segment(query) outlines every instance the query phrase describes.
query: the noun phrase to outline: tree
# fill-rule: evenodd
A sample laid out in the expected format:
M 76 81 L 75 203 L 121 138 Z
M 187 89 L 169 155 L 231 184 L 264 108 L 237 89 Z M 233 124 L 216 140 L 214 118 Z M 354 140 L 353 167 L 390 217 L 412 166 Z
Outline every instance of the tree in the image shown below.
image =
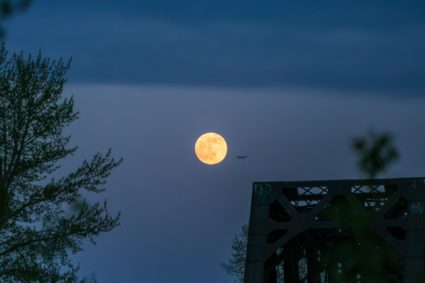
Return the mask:
M 99 282 L 95 274 L 93 273 L 89 276 L 87 276 L 82 279 L 79 283 L 99 283 Z
M 31 1 L 32 0 L 0 0 L 0 24 L 2 24 L 3 20 L 12 17 L 16 12 L 20 12 L 24 10 L 30 5 Z M 5 34 L 5 31 L 2 25 L 0 25 L 0 38 L 3 38 Z
M 228 275 L 236 277 L 236 281 L 243 282 L 244 278 L 245 265 L 246 261 L 246 254 L 248 235 L 248 225 L 246 224 L 242 226 L 242 227 L 240 232 L 234 236 L 232 247 L 232 253 L 227 263 L 223 262 L 221 264 L 222 267 Z
M 376 178 L 377 175 L 384 172 L 400 157 L 397 148 L 393 144 L 392 136 L 388 133 L 377 134 L 373 132 L 366 136 L 354 138 L 352 144 L 353 150 L 358 154 L 358 168 L 366 177 L 371 179 Z
M 345 272 L 336 275 L 340 282 L 349 282 L 355 280 L 357 272 L 362 275 L 362 282 L 371 282 L 375 283 L 386 282 L 391 279 L 385 277 L 386 270 L 401 266 L 397 254 L 392 249 L 387 246 L 382 244 L 383 240 L 369 229 L 373 224 L 373 212 L 367 211 L 363 209 L 344 205 L 344 203 L 335 206 L 335 210 L 330 214 L 339 223 L 340 227 L 350 232 L 355 240 L 347 241 L 336 241 L 334 247 L 324 255 L 325 260 L 330 264 L 337 262 L 344 258 Z M 363 175 L 370 179 L 376 178 L 379 174 L 383 173 L 400 157 L 397 149 L 393 144 L 392 136 L 388 133 L 379 133 L 371 132 L 368 135 L 354 138 L 352 142 L 352 148 L 357 155 L 358 160 L 357 162 L 359 170 Z
M 0 282 L 18 281 L 23 282 L 76 282 L 78 267 L 74 266 L 69 258 L 70 254 L 81 251 L 82 241 L 88 239 L 94 242 L 94 238 L 101 233 L 109 231 L 119 224 L 119 214 L 113 216 L 109 214 L 106 201 L 90 203 L 84 198 L 90 193 L 100 193 L 105 190 L 103 186 L 112 169 L 118 166 L 122 160 L 113 159 L 110 149 L 106 154 L 97 153 L 89 161 L 85 160 L 80 166 L 70 173 L 57 177 L 60 161 L 74 154 L 78 147 L 69 147 L 70 137 L 63 134 L 63 129 L 77 118 L 78 114 L 74 109 L 74 97 L 65 98 L 62 94 L 66 73 L 71 63 L 43 58 L 41 54 L 35 57 L 15 54 L 9 57 L 4 44 L 0 49 Z

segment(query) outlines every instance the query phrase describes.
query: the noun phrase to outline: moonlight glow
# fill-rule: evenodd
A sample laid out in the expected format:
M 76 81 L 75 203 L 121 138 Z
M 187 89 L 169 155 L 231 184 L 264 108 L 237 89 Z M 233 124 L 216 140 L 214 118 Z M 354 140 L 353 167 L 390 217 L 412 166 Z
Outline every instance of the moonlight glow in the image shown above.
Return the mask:
M 226 156 L 227 152 L 227 145 L 225 139 L 220 135 L 216 133 L 209 132 L 204 134 L 198 138 L 195 144 L 195 151 L 196 155 L 200 161 L 206 164 L 211 165 L 217 164 L 224 160 Z

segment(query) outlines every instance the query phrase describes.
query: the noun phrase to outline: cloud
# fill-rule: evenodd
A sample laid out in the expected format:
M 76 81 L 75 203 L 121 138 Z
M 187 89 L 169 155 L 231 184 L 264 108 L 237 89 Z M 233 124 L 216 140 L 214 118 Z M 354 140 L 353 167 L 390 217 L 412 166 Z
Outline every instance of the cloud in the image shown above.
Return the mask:
M 424 50 L 425 46 L 425 24 L 418 19 L 410 8 L 389 6 L 378 20 L 373 14 L 365 14 L 362 22 L 360 14 L 362 4 L 351 11 L 346 11 L 346 17 L 338 13 L 342 7 L 335 8 L 325 5 L 319 14 L 315 14 L 312 6 L 307 6 L 304 10 L 297 6 L 286 7 L 295 15 L 285 10 L 281 16 L 266 17 L 249 13 L 244 16 L 229 17 L 214 10 L 213 16 L 202 19 L 189 14 L 186 18 L 167 10 L 148 5 L 145 12 L 141 12 L 141 6 L 136 5 L 132 11 L 128 3 L 118 7 L 123 13 L 119 14 L 108 6 L 92 13 L 74 7 L 66 13 L 57 6 L 51 14 L 42 11 L 41 6 L 26 18 L 18 18 L 11 27 L 8 43 L 11 48 L 35 52 L 40 49 L 50 57 L 74 57 L 74 63 L 70 73 L 70 79 L 75 82 L 98 83 L 104 82 L 216 87 L 271 87 L 282 88 L 293 87 L 337 89 L 348 93 L 352 91 L 377 92 L 405 95 L 422 95 L 425 90 L 425 70 L 422 65 L 425 60 Z M 391 24 L 390 15 L 399 25 Z M 64 14 L 53 13 L 60 11 Z

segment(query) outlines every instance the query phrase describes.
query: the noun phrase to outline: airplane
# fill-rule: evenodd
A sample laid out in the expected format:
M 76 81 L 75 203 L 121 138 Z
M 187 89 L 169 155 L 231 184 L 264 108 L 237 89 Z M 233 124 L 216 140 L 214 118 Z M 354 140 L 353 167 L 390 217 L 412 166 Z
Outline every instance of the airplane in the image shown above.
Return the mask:
M 249 156 L 245 155 L 237 155 L 237 157 L 236 155 L 237 159 L 245 159 Z

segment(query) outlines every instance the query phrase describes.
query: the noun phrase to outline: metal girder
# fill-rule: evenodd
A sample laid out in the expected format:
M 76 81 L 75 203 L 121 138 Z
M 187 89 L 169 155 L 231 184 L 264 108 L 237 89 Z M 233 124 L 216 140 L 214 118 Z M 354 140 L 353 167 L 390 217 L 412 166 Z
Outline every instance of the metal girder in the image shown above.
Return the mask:
M 342 273 L 347 265 L 344 261 L 333 263 L 324 261 L 322 257 L 338 243 L 363 244 L 362 230 L 356 232 L 356 228 L 366 230 L 372 242 L 380 252 L 385 249 L 391 250 L 400 259 L 390 272 L 394 282 L 413 283 L 418 272 L 425 272 L 425 178 L 400 178 L 398 179 L 342 180 L 283 182 L 257 182 L 253 184 L 245 276 L 244 283 L 294 283 L 298 282 L 313 283 L 331 283 L 337 281 L 329 274 L 340 268 Z M 363 282 L 360 271 L 353 276 L 352 282 Z

